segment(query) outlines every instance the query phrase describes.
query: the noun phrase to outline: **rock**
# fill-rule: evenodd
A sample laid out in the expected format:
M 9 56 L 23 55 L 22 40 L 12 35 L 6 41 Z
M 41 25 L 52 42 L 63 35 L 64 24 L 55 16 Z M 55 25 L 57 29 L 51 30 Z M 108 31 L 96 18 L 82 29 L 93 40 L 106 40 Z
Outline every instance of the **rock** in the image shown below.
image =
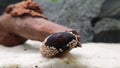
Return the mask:
M 44 7 L 45 13 L 51 21 L 58 22 L 56 23 L 61 24 L 67 27 L 69 27 L 77 30 L 81 36 L 82 39 L 80 40 L 83 42 L 87 42 L 92 41 L 93 37 L 93 29 L 92 29 L 90 21 L 99 14 L 101 6 L 104 1 L 105 0 L 59 0 L 56 2 L 55 3 L 51 2 L 49 1 L 51 0 L 34 0 L 39 3 Z
M 10 47 L 12 48 L 0 46 L 0 68 L 119 68 L 120 66 L 120 53 L 119 55 L 120 49 L 120 44 L 112 44 L 96 43 L 89 43 L 83 44 L 83 47 L 81 48 L 74 48 L 74 49 L 70 51 L 70 53 L 63 57 L 55 58 L 46 58 L 41 55 L 39 51 L 40 44 L 41 44 L 40 42 L 28 40 L 24 45 L 20 45 L 15 47 Z
M 113 19 L 109 18 L 105 18 L 101 20 L 102 21 L 97 22 L 94 28 L 95 35 L 94 36 L 94 40 L 92 41 L 99 42 L 103 42 L 116 43 L 120 42 L 120 21 L 118 20 Z
M 102 6 L 101 9 L 101 11 L 99 17 L 103 18 L 106 17 L 112 18 L 120 20 L 120 0 L 105 0 L 105 1 Z
M 5 9 L 8 5 L 16 3 L 20 1 L 23 1 L 21 0 L 0 0 L 0 16 L 2 14 Z
M 103 18 L 111 18 L 115 19 L 120 20 L 120 0 L 105 0 L 100 10 L 100 12 L 98 16 L 94 18 L 91 22 L 92 26 L 94 27 L 95 24 Z
M 91 22 L 92 25 L 94 29 L 95 34 L 94 37 L 93 41 L 98 42 L 107 42 L 116 43 L 120 42 L 120 35 L 119 37 L 120 31 L 120 21 L 117 20 L 120 20 L 120 7 L 119 9 L 120 5 L 120 0 L 105 0 L 105 1 L 102 6 L 101 9 L 101 10 L 98 16 L 94 18 Z

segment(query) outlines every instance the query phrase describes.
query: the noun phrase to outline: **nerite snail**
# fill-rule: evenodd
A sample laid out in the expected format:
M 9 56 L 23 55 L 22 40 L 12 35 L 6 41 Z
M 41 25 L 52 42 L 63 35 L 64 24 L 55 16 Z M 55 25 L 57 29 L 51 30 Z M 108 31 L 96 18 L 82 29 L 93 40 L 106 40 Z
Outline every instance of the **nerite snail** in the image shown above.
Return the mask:
M 48 57 L 56 57 L 60 55 L 64 54 L 68 52 L 73 48 L 80 46 L 81 46 L 75 34 L 68 32 L 58 32 L 60 33 L 56 33 L 49 36 L 45 39 L 41 47 L 40 46 L 40 51 L 43 56 Z

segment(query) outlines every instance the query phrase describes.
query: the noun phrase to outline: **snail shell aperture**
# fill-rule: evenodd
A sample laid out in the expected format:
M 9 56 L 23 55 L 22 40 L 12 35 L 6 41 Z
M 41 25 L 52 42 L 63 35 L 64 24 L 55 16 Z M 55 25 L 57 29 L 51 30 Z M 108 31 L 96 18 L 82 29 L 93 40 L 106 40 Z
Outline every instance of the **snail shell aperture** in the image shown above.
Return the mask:
M 67 32 L 58 32 L 60 33 L 56 33 L 51 35 L 46 38 L 42 45 L 40 49 L 41 54 L 46 57 L 56 57 L 70 51 L 71 49 L 77 47 L 79 43 L 79 42 L 74 34 Z

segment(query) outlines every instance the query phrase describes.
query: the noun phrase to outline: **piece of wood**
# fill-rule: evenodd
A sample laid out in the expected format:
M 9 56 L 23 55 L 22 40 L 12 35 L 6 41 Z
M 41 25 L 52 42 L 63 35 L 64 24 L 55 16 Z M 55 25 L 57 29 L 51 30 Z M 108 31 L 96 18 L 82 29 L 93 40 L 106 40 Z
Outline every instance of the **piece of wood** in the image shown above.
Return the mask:
M 76 34 L 78 33 L 74 30 L 60 25 L 54 23 L 42 18 L 27 17 L 22 18 L 16 17 L 12 17 L 11 15 L 5 14 L 1 16 L 0 19 L 0 27 L 2 27 L 2 30 L 3 28 L 6 32 L 15 34 L 16 35 L 23 37 L 27 39 L 31 39 L 35 40 L 44 41 L 45 38 L 51 34 L 59 32 L 72 32 Z
M 71 32 L 75 33 L 76 31 L 72 29 L 59 25 L 54 23 L 42 18 L 27 17 L 21 18 L 17 17 L 13 17 L 7 14 L 5 14 L 1 16 L 0 19 L 0 27 L 4 27 L 1 29 L 6 29 L 6 31 L 10 32 L 23 37 L 29 39 L 37 40 L 42 41 L 49 35 L 54 33 L 61 32 Z
M 0 45 L 1 44 L 8 46 L 13 46 L 17 44 L 20 44 L 24 42 L 28 39 L 36 40 L 40 41 L 44 41 L 45 38 L 51 34 L 53 34 L 59 32 L 71 32 L 77 36 L 80 41 L 80 37 L 77 32 L 73 29 L 65 27 L 61 25 L 55 24 L 55 23 L 48 20 L 47 20 L 46 16 L 43 15 L 43 12 L 41 7 L 36 3 L 31 0 L 27 0 L 23 1 L 19 3 L 11 5 L 7 7 L 4 14 L 0 16 L 0 30 L 3 30 L 0 33 L 1 37 L 0 35 L 0 40 L 2 40 L 3 36 L 6 40 L 2 41 L 0 41 Z M 5 33 L 8 36 L 9 34 L 9 37 L 6 38 L 7 37 L 1 34 Z M 14 42 L 10 42 L 11 39 Z M 14 40 L 19 40 L 17 41 Z
M 27 39 L 24 38 L 20 36 L 10 33 L 6 31 L 7 29 L 2 28 L 2 25 L 0 28 L 0 44 L 4 44 L 2 45 L 10 47 L 15 46 L 21 44 L 23 44 Z

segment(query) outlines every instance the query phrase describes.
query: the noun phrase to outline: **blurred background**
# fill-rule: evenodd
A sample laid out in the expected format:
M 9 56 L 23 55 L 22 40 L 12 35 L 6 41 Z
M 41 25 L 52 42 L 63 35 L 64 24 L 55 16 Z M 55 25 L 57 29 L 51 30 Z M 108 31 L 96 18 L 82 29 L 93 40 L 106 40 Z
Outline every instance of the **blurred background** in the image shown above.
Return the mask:
M 48 19 L 54 22 L 65 26 L 68 27 L 72 28 L 78 31 L 81 37 L 81 39 L 82 43 L 91 42 L 97 42 L 114 43 L 120 43 L 120 0 L 33 0 L 40 4 L 40 6 L 42 6 L 44 10 L 44 14 L 48 17 Z M 7 5 L 12 4 L 23 0 L 0 0 L 0 14 L 2 14 Z

